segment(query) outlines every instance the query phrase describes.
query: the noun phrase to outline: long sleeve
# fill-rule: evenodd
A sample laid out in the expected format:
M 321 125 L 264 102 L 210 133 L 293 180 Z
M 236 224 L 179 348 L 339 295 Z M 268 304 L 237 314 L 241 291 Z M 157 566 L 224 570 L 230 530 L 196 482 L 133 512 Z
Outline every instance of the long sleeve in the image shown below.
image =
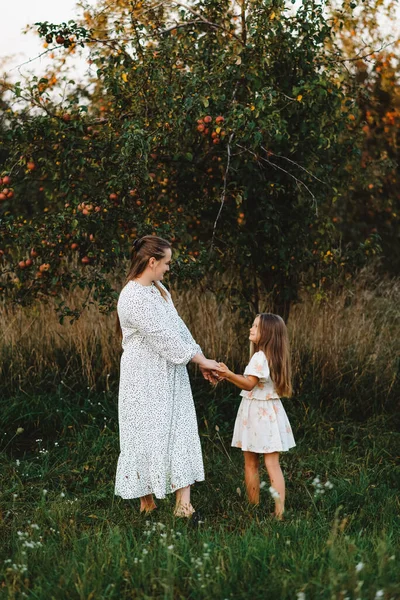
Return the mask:
M 171 304 L 176 315 L 180 330 L 183 341 L 191 345 L 195 345 L 197 348 L 199 353 L 203 353 L 201 348 L 194 339 L 190 331 L 185 323 L 177 311 L 174 304 L 170 293 L 167 289 L 163 284 L 159 284 L 167 294 L 169 299 L 170 304 Z
M 130 294 L 126 299 L 124 309 L 125 317 L 121 322 L 122 327 L 126 326 L 130 329 L 135 330 L 144 337 L 153 350 L 164 358 L 169 362 L 176 364 L 187 364 L 195 354 L 199 353 L 199 348 L 194 342 L 184 341 L 180 331 L 170 325 L 166 315 L 158 304 L 159 300 L 151 297 L 145 297 L 134 294 Z
M 190 331 L 181 317 L 178 316 L 180 329 L 182 337 L 182 338 L 186 343 L 191 344 L 197 347 L 198 351 L 198 352 L 202 353 L 201 347 L 197 344 L 192 335 Z

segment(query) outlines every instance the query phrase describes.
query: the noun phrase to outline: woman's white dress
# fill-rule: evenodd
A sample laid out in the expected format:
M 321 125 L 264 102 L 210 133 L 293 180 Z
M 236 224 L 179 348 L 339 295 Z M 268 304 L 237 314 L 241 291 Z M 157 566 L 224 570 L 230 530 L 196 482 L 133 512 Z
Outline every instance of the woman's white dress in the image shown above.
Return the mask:
M 244 376 L 251 375 L 259 378 L 258 384 L 250 391 L 241 391 L 242 400 L 237 415 L 232 442 L 232 446 L 240 448 L 244 451 L 249 451 L 257 453 L 266 453 L 286 451 L 295 446 L 295 442 L 290 424 L 284 408 L 271 380 L 268 362 L 264 352 L 260 351 L 253 355 L 244 372 Z
M 136 281 L 129 281 L 120 293 L 117 308 L 123 335 L 118 406 L 119 419 L 120 449 L 116 475 L 115 494 L 125 499 L 137 498 L 152 493 L 158 498 L 195 482 L 204 480 L 204 470 L 195 409 L 186 365 L 196 353 L 201 352 L 200 346 L 196 343 L 176 310 L 168 291 L 168 301 L 165 301 L 154 285 L 144 286 Z

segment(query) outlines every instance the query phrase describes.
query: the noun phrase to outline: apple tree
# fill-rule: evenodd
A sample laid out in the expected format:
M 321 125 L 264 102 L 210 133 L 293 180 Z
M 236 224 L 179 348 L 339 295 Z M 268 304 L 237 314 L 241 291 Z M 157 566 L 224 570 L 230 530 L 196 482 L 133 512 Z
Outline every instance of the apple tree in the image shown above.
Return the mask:
M 190 283 L 196 277 L 218 279 L 220 291 L 233 277 L 238 298 L 243 298 L 256 310 L 261 310 L 260 297 L 269 293 L 276 310 L 286 316 L 302 285 L 318 288 L 349 274 L 378 248 L 373 231 L 355 245 L 340 246 L 338 230 L 328 211 L 349 184 L 349 168 L 359 156 L 359 133 L 351 130 L 356 96 L 353 79 L 347 76 L 338 51 L 332 52 L 336 34 L 333 22 L 326 18 L 326 5 L 306 0 L 290 11 L 284 2 L 204 0 L 189 3 L 167 1 L 162 3 L 119 0 L 112 9 L 104 2 L 85 12 L 80 22 L 37 24 L 38 32 L 58 62 L 53 72 L 3 91 L 8 105 L 2 124 L 1 260 L 1 291 L 21 303 L 49 294 L 62 298 L 62 290 L 80 285 L 106 312 L 114 307 L 119 274 L 130 253 L 132 239 L 150 232 L 169 238 L 174 244 L 176 277 Z M 81 47 L 88 52 L 91 72 L 86 82 L 77 83 L 65 77 L 62 63 Z M 60 315 L 79 315 L 60 300 Z

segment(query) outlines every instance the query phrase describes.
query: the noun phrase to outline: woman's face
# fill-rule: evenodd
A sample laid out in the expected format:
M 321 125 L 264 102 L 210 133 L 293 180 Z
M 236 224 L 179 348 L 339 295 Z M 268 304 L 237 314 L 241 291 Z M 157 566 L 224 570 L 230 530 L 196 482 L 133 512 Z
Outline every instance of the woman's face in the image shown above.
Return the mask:
M 164 277 L 165 273 L 169 271 L 171 261 L 172 253 L 171 249 L 167 248 L 163 258 L 159 260 L 154 262 L 154 266 L 153 267 L 154 271 L 154 275 L 153 280 L 156 281 L 162 281 L 163 277 Z
M 256 344 L 258 342 L 259 338 L 259 326 L 260 318 L 257 316 L 254 321 L 251 328 L 250 329 L 249 340 L 254 343 Z

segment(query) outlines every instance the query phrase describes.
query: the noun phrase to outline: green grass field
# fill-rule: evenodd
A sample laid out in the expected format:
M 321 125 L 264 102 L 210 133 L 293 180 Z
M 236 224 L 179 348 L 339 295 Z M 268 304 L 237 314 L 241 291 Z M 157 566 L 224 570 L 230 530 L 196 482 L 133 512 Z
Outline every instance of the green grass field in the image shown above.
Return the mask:
M 393 418 L 378 416 L 359 423 L 326 417 L 330 412 L 326 407 L 323 413 L 311 408 L 299 397 L 285 403 L 299 445 L 281 458 L 287 483 L 287 510 L 285 522 L 277 523 L 270 518 L 273 504 L 265 471 L 260 507 L 252 508 L 247 504 L 244 492 L 241 451 L 230 447 L 230 436 L 238 400 L 237 394 L 217 397 L 195 382 L 195 387 L 207 480 L 194 486 L 192 498 L 204 521 L 195 527 L 172 516 L 173 496 L 158 502 L 158 509 L 149 518 L 138 514 L 138 501 L 124 501 L 112 496 L 118 449 L 115 393 L 71 393 L 64 387 L 56 393 L 34 397 L 22 394 L 3 402 L 1 421 L 0 598 L 71 599 L 257 599 L 400 599 L 399 464 L 400 436 Z M 314 477 L 333 483 L 333 488 L 316 495 Z M 15 436 L 18 426 L 25 430 Z

